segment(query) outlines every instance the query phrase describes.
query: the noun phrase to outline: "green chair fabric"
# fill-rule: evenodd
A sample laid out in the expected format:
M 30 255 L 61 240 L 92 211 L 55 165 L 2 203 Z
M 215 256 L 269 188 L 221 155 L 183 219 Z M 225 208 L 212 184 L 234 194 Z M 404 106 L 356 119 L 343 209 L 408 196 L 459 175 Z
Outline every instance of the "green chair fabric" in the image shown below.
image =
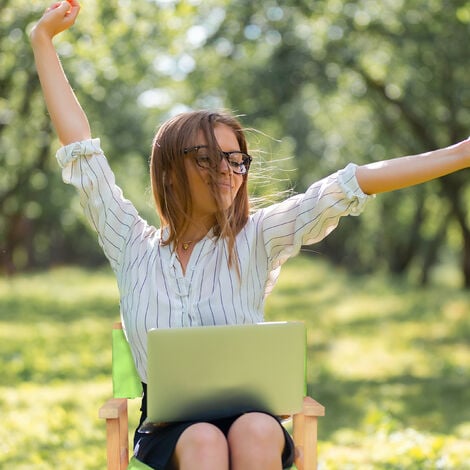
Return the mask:
M 141 462 L 134 457 L 132 457 L 127 468 L 127 470 L 152 470 L 152 468 Z
M 112 334 L 112 370 L 113 396 L 116 398 L 135 398 L 142 395 L 142 385 L 139 377 L 137 373 L 129 345 L 122 329 L 113 329 Z

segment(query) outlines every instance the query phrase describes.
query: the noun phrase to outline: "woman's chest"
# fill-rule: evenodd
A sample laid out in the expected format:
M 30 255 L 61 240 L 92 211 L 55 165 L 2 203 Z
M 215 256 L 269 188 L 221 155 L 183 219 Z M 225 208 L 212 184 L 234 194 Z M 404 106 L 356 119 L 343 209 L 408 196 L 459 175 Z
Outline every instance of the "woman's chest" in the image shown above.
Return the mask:
M 262 320 L 265 281 L 257 268 L 246 262 L 239 264 L 238 268 L 228 265 L 225 251 L 221 249 L 213 249 L 205 253 L 195 249 L 184 273 L 176 255 L 169 253 L 151 257 L 144 262 L 129 267 L 120 280 L 121 304 L 122 314 L 128 319 L 133 319 L 148 328 L 223 324 L 250 323 Z

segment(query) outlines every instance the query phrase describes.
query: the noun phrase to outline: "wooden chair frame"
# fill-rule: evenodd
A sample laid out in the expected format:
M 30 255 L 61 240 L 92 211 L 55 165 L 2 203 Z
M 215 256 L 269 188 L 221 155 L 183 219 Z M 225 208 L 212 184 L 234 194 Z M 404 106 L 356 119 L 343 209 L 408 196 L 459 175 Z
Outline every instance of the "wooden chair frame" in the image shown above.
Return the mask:
M 128 406 L 126 398 L 111 398 L 99 409 L 99 418 L 106 419 L 107 449 L 107 470 L 126 470 L 129 463 L 128 415 Z M 317 470 L 317 437 L 318 417 L 325 415 L 325 407 L 310 397 L 304 397 L 303 408 L 301 412 L 293 416 L 293 438 L 295 446 L 295 464 L 298 470 Z M 116 324 L 114 328 L 122 328 L 121 324 Z

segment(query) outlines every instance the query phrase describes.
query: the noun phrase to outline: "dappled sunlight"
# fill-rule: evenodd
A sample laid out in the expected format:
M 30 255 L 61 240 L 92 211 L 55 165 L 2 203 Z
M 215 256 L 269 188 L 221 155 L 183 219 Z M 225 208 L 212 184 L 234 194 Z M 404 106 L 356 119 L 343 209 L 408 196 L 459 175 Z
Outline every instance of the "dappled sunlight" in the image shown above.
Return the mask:
M 387 276 L 354 277 L 318 258 L 302 256 L 285 264 L 277 289 L 267 301 L 266 320 L 304 320 L 307 327 L 308 353 L 308 393 L 326 406 L 326 415 L 319 423 L 320 470 L 371 469 L 448 469 L 470 468 L 470 419 L 468 378 L 470 374 L 469 324 L 470 294 L 456 288 L 419 289 Z M 20 469 L 81 469 L 102 470 L 105 466 L 105 424 L 97 418 L 98 409 L 111 394 L 111 326 L 119 317 L 117 290 L 111 271 L 58 268 L 42 274 L 27 274 L 0 280 L 0 356 L 3 364 L 0 391 L 0 411 L 4 423 L 0 430 L 0 467 Z M 140 400 L 131 400 L 129 412 L 131 436 L 138 421 Z
M 328 368 L 332 369 L 339 375 L 347 379 L 382 380 L 391 376 L 399 375 L 405 371 L 411 375 L 426 376 L 432 373 L 431 365 L 428 363 L 426 355 L 419 351 L 405 351 L 399 347 L 393 347 L 393 341 L 385 341 L 379 337 L 368 338 L 367 342 L 346 338 L 335 338 L 329 351 L 325 362 Z
M 66 303 L 74 304 L 78 301 L 82 300 L 85 294 L 87 298 L 93 297 L 107 299 L 117 299 L 118 293 L 116 282 L 110 281 L 109 276 L 111 271 L 108 269 L 99 269 L 87 271 L 74 268 L 61 267 L 49 270 L 47 273 L 49 283 L 46 289 L 44 283 L 44 272 L 38 273 L 26 274 L 9 278 L 5 278 L 0 284 L 0 294 L 3 298 L 6 296 L 28 298 L 39 301 L 43 299 L 51 303 L 51 296 L 59 303 Z M 84 280 L 89 282 L 84 286 Z
M 421 289 L 381 275 L 354 278 L 320 260 L 299 259 L 285 267 L 280 279 L 278 289 L 268 303 L 268 316 L 280 319 L 288 313 L 289 318 L 305 319 L 307 325 L 309 393 L 326 406 L 327 414 L 320 422 L 320 468 L 332 469 L 423 468 L 466 468 L 470 462 L 470 449 L 465 449 L 470 421 L 468 379 L 470 372 L 469 326 L 470 296 L 457 288 Z
M 465 454 L 465 442 L 457 439 L 449 438 L 419 432 L 411 428 L 389 433 L 378 428 L 372 435 L 365 436 L 361 433 L 348 433 L 338 434 L 338 445 L 327 443 L 321 446 L 319 451 L 321 456 L 321 468 L 332 470 L 337 469 L 360 470 L 393 469 L 421 470 L 428 469 L 461 469 L 468 468 L 470 460 Z
M 31 325 L 16 325 L 0 323 L 1 327 L 0 340 L 0 351 L 5 361 L 2 368 L 3 379 L 8 383 L 18 383 L 18 381 L 32 381 L 36 383 L 48 383 L 59 380 L 86 380 L 92 375 L 96 377 L 108 376 L 110 369 L 111 353 L 109 345 L 111 323 L 107 318 L 103 321 L 96 321 L 86 318 L 67 323 L 67 328 L 58 327 L 57 323 L 41 322 Z
M 104 432 L 100 428 L 97 416 L 97 407 L 111 392 L 110 382 L 93 382 L 84 384 L 76 383 L 65 383 L 54 385 L 40 386 L 29 383 L 20 385 L 13 389 L 0 387 L 2 419 L 3 425 L 0 429 L 0 466 L 7 468 L 24 469 L 44 469 L 59 468 L 69 470 L 80 468 L 101 469 L 105 467 L 105 455 L 101 448 L 105 449 Z M 21 449 L 20 459 L 18 453 Z

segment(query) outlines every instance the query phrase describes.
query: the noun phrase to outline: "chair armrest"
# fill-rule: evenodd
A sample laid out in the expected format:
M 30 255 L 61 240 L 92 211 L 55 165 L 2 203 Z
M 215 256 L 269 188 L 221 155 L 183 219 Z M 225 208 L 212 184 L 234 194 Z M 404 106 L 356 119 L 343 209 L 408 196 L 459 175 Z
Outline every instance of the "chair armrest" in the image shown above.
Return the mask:
M 304 397 L 302 413 L 305 416 L 325 416 L 325 407 L 311 397 L 307 396 L 308 397 Z
M 107 401 L 99 410 L 99 418 L 104 419 L 118 419 L 127 414 L 127 400 L 120 398 L 112 398 Z
M 128 424 L 127 399 L 123 398 L 114 398 L 108 400 L 99 410 L 99 418 L 106 419 L 107 437 L 107 465 L 108 470 L 124 470 L 127 468 L 129 459 L 128 438 Z

